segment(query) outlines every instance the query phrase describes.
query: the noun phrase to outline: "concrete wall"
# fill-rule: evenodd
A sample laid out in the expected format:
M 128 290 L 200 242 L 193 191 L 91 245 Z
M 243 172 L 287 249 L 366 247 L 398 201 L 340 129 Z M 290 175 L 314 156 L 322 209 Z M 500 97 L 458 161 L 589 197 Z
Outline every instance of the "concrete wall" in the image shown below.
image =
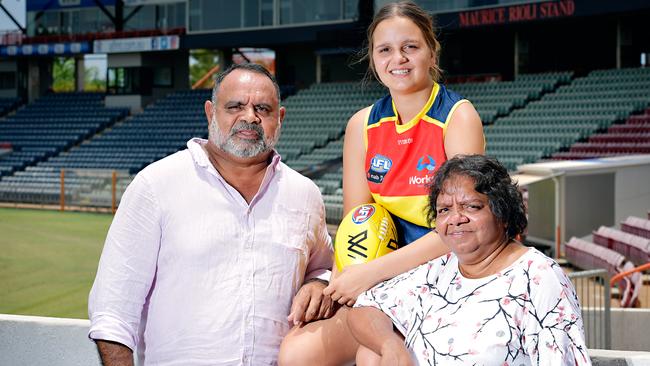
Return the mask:
M 646 184 L 650 181 L 650 170 L 647 165 L 639 167 L 627 167 L 617 171 L 616 178 L 615 217 L 616 224 L 629 216 L 646 217 L 647 210 L 650 210 L 650 184 Z
M 558 219 L 560 228 L 560 240 L 563 244 L 573 236 L 583 237 L 602 225 L 612 226 L 631 215 L 645 217 L 650 205 L 650 165 L 650 154 L 576 161 L 554 161 L 519 166 L 520 174 L 547 177 L 547 179 L 529 184 L 529 236 L 554 243 L 556 234 L 555 223 Z M 555 197 L 556 179 L 558 183 L 559 197 Z M 559 215 L 556 219 L 555 212 L 557 208 Z
M 615 173 L 604 173 L 602 174 L 595 174 L 564 177 L 565 193 L 564 217 L 567 218 L 564 230 L 565 237 L 569 238 L 573 236 L 582 237 L 591 234 L 592 230 L 595 230 L 594 223 L 600 223 L 600 225 L 612 226 L 616 223 L 614 222 L 615 202 L 615 193 L 613 187 L 615 187 Z
M 611 311 L 611 329 L 612 349 L 616 350 L 639 351 L 650 352 L 650 337 L 648 331 L 650 328 L 650 309 L 631 309 L 613 308 Z
M 89 320 L 50 318 L 42 317 L 7 315 L 0 314 L 0 365 L 25 366 L 39 365 L 62 366 L 102 366 L 95 345 L 87 336 L 89 325 Z
M 555 184 L 552 179 L 548 179 L 532 184 L 528 187 L 529 191 L 528 218 L 528 235 L 554 242 L 556 230 L 555 225 Z
M 610 339 L 611 345 L 609 348 L 613 350 L 630 351 L 641 351 L 650 352 L 650 339 L 647 335 L 650 324 L 650 309 L 644 308 L 637 309 L 631 308 L 611 308 L 610 313 Z M 582 313 L 585 330 L 585 336 L 588 348 L 608 348 L 606 342 L 606 324 L 602 307 L 582 307 Z
M 45 365 L 52 366 L 102 366 L 95 345 L 88 337 L 89 320 L 9 315 L 0 314 L 0 365 L 23 366 Z M 617 351 L 590 349 L 589 353 L 594 365 L 604 365 L 631 366 L 650 365 L 650 341 L 647 335 L 647 329 L 650 329 L 650 311 L 646 309 L 612 309 L 612 345 Z
M 640 352 L 618 351 L 607 350 L 591 349 L 589 353 L 593 366 L 646 366 L 650 365 L 650 356 L 648 352 Z

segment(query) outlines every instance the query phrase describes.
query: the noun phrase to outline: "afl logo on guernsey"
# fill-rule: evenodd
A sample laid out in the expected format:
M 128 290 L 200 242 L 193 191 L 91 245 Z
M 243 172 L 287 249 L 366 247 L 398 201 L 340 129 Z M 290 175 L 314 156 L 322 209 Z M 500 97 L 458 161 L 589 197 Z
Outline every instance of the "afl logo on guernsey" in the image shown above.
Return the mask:
M 361 224 L 365 222 L 374 214 L 375 210 L 374 206 L 370 205 L 362 205 L 353 212 L 352 217 L 352 221 L 356 224 Z
M 378 154 L 371 159 L 369 169 L 367 173 L 367 180 L 371 182 L 379 184 L 383 182 L 385 176 L 392 167 L 392 160 L 385 156 Z

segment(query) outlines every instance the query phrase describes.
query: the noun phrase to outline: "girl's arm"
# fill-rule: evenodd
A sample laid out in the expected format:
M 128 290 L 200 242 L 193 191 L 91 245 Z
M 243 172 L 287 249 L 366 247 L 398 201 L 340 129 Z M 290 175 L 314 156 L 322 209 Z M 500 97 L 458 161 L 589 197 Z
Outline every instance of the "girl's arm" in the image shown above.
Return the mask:
M 471 103 L 466 102 L 459 105 L 453 113 L 447 127 L 444 137 L 445 152 L 448 160 L 456 155 L 461 154 L 469 155 L 472 154 L 485 154 L 485 140 L 482 123 L 480 117 Z
M 342 273 L 333 276 L 328 287 L 324 290 L 324 294 L 329 295 L 336 301 L 342 304 L 352 305 L 360 294 L 382 281 L 414 268 L 448 252 L 448 247 L 442 243 L 437 233 L 431 232 L 400 249 L 362 265 L 347 266 Z M 344 145 L 343 174 L 344 213 L 359 204 L 373 202 L 365 176 L 365 147 L 363 139 L 365 118 L 369 107 L 360 111 L 351 118 L 347 126 Z M 461 103 L 453 113 L 445 134 L 445 150 L 448 158 L 461 154 L 484 154 L 485 141 L 482 125 L 479 115 L 470 103 Z

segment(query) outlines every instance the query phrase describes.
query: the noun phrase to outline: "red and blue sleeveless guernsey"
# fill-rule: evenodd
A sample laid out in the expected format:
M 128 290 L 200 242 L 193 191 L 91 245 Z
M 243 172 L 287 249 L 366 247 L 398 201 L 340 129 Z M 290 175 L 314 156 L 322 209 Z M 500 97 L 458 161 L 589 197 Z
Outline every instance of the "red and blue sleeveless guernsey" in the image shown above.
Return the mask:
M 406 245 L 430 231 L 426 218 L 426 208 L 428 204 L 428 186 L 439 166 L 447 160 L 444 145 L 444 138 L 447 126 L 455 109 L 461 104 L 467 101 L 458 94 L 449 90 L 443 85 L 435 83 L 428 101 L 419 113 L 411 120 L 401 124 L 391 96 L 388 95 L 378 100 L 371 108 L 365 127 L 364 141 L 366 149 L 365 166 L 368 185 L 374 200 L 390 211 L 397 227 L 400 245 Z

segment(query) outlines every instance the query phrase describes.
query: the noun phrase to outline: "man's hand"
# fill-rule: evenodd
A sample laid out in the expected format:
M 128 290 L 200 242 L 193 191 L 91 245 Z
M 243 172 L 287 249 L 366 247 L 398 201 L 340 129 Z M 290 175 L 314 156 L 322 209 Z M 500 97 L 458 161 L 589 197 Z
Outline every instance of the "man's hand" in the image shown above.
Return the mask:
M 359 265 L 350 265 L 345 267 L 341 273 L 336 278 L 332 279 L 329 285 L 323 292 L 326 296 L 330 296 L 335 301 L 342 305 L 352 306 L 356 301 L 357 297 L 362 293 L 376 284 L 372 282 L 373 275 L 367 272 L 369 268 L 368 264 L 363 264 Z
M 313 280 L 305 283 L 300 289 L 293 300 L 290 313 L 287 320 L 294 325 L 300 325 L 304 323 L 328 318 L 332 316 L 334 312 L 334 304 L 330 297 L 323 295 L 323 290 L 327 285 L 326 281 L 318 280 Z

